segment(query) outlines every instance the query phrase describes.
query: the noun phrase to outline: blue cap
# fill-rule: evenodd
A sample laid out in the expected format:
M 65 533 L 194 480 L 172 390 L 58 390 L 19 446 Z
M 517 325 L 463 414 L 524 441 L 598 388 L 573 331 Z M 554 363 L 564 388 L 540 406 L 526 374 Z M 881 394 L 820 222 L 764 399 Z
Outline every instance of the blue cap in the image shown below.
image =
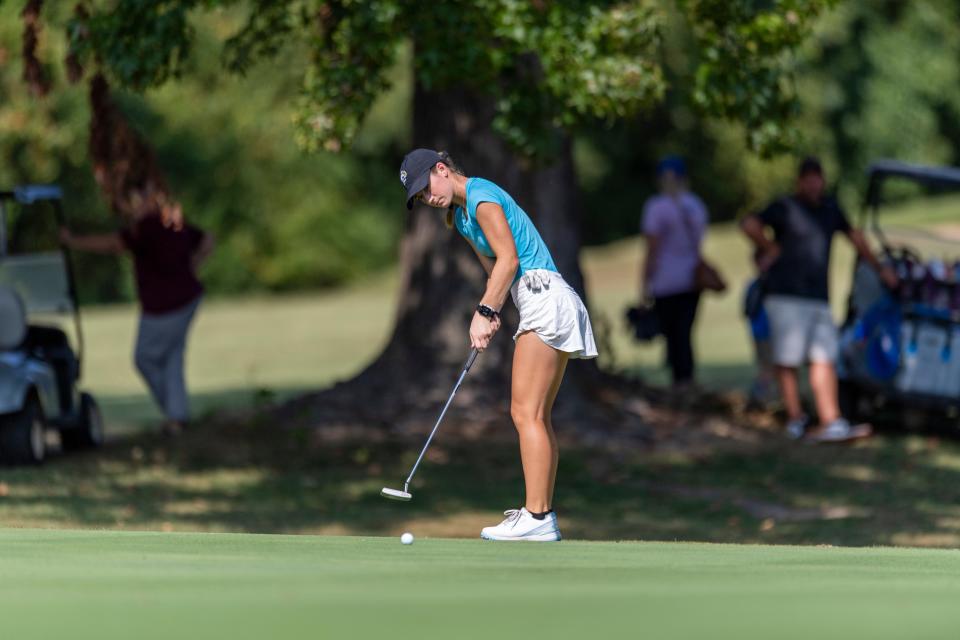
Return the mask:
M 658 163 L 656 171 L 658 177 L 663 175 L 665 172 L 670 171 L 678 177 L 685 177 L 687 174 L 685 162 L 680 156 L 671 155 L 663 157 Z
M 412 201 L 417 194 L 428 186 L 430 170 L 442 159 L 441 155 L 434 150 L 420 148 L 412 151 L 406 155 L 402 162 L 400 170 L 400 180 L 406 190 L 407 198 L 406 203 L 408 210 L 412 208 Z

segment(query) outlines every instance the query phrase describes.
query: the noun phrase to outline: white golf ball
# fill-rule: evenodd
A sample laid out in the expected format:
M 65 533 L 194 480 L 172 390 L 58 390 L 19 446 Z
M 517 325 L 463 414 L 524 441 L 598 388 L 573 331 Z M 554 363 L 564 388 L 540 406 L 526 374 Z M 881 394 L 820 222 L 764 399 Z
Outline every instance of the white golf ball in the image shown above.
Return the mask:
M 400 539 L 403 545 L 409 545 L 414 542 L 414 538 L 413 534 L 409 532 L 406 532 L 401 535 Z

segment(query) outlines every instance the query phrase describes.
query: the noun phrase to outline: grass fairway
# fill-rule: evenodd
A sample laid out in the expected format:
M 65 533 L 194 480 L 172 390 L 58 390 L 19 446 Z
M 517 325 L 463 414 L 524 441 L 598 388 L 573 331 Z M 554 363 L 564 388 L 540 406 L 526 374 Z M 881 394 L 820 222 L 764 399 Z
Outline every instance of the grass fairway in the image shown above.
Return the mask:
M 837 638 L 956 638 L 960 594 L 960 554 L 952 551 L 876 548 L 868 549 L 651 543 L 599 543 L 567 541 L 557 545 L 510 545 L 467 540 L 425 539 L 405 548 L 394 538 L 10 530 L 0 532 L 4 552 L 0 564 L 0 627 L 5 638 L 138 638 L 252 638 L 443 638 L 472 639 L 540 637 L 555 638 Z

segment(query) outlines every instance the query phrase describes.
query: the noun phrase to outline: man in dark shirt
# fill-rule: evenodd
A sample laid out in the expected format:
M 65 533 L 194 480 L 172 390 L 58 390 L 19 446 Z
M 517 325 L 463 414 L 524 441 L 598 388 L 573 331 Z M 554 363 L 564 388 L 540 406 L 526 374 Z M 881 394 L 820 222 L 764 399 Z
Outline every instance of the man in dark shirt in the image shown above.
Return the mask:
M 788 416 L 787 433 L 794 438 L 806 437 L 819 441 L 843 441 L 870 435 L 870 427 L 866 425 L 851 426 L 840 414 L 834 365 L 839 341 L 829 306 L 829 260 L 833 233 L 840 232 L 848 237 L 861 259 L 870 264 L 888 287 L 896 287 L 897 279 L 892 267 L 880 265 L 862 233 L 852 227 L 836 201 L 824 193 L 825 182 L 821 165 L 816 158 L 807 158 L 800 165 L 795 194 L 776 200 L 760 213 L 746 218 L 741 223 L 742 230 L 756 245 L 760 253 L 759 268 L 765 272 L 765 307 L 770 323 L 771 341 L 776 375 Z M 803 414 L 799 395 L 797 369 L 809 362 L 810 385 L 815 397 L 819 426 L 808 430 L 808 418 Z M 773 230 L 772 240 L 766 233 L 766 226 Z
M 113 233 L 75 236 L 66 229 L 61 230 L 60 238 L 65 245 L 76 250 L 110 254 L 129 253 L 133 256 L 138 296 L 141 310 L 134 359 L 136 365 L 166 419 L 163 429 L 168 436 L 178 434 L 183 428 L 189 416 L 188 396 L 184 376 L 184 360 L 186 341 L 189 328 L 202 298 L 203 288 L 196 276 L 196 270 L 213 249 L 213 236 L 184 222 L 178 204 L 167 205 L 171 210 L 154 207 L 138 207 L 128 227 Z

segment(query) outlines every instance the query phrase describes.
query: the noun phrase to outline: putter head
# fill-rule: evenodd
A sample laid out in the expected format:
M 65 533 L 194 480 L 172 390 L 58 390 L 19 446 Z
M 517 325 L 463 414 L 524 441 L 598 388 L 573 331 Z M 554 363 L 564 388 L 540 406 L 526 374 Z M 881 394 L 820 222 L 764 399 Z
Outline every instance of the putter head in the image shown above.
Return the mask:
M 384 487 L 381 491 L 381 496 L 388 499 L 403 501 L 410 501 L 413 495 L 405 491 Z

